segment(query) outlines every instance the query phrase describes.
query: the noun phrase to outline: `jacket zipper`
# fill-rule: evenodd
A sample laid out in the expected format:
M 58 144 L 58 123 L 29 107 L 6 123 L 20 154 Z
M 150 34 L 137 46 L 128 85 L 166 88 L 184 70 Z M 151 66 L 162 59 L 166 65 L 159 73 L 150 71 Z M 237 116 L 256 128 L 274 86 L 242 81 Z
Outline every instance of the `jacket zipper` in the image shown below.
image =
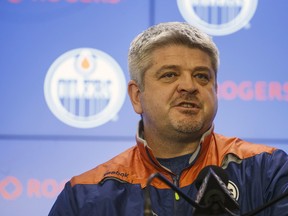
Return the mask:
M 174 200 L 173 198 L 174 202 L 174 215 L 177 215 L 177 209 L 178 201 L 180 200 L 180 196 L 179 195 L 175 190 L 174 195 Z M 174 185 L 179 188 L 179 183 L 180 175 L 181 174 L 172 176 L 173 182 Z

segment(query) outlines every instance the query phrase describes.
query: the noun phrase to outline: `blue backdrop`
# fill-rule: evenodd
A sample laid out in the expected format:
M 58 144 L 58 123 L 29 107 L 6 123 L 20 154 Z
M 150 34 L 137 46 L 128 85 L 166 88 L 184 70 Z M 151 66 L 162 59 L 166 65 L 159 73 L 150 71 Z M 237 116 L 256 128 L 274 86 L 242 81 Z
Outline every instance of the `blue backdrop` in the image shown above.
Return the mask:
M 232 1 L 138 0 L 0 0 L 0 76 L 0 148 L 0 216 L 28 215 L 32 216 L 47 215 L 64 183 L 73 175 L 77 175 L 109 159 L 134 144 L 134 138 L 139 117 L 135 114 L 126 94 L 126 86 L 120 89 L 124 102 L 114 106 L 118 112 L 99 125 L 85 127 L 77 126 L 77 122 L 95 122 L 95 118 L 103 114 L 105 108 L 94 108 L 94 115 L 89 113 L 88 104 L 93 104 L 91 97 L 94 88 L 94 100 L 106 99 L 107 103 L 118 97 L 113 86 L 120 80 L 114 76 L 123 75 L 125 86 L 129 79 L 127 67 L 127 54 L 130 42 L 137 34 L 153 24 L 166 21 L 188 21 L 180 7 L 190 7 L 190 15 L 198 16 L 203 26 L 210 27 L 212 35 L 220 50 L 221 62 L 218 79 L 219 83 L 219 110 L 215 122 L 216 132 L 229 136 L 236 136 L 251 141 L 279 147 L 288 152 L 287 113 L 288 104 L 287 37 L 288 4 L 285 0 L 269 1 Z M 64 105 L 67 94 L 76 108 L 78 99 L 77 90 L 84 92 L 83 101 L 87 113 L 74 115 Z M 104 73 L 107 67 L 99 67 L 106 62 L 120 66 L 121 71 L 112 72 L 109 76 L 92 79 L 82 74 L 91 72 L 94 67 Z M 245 10 L 252 12 L 248 2 L 254 2 L 255 10 L 239 29 L 221 35 L 217 30 L 226 28 L 231 20 L 232 26 L 237 26 L 237 16 L 245 16 Z M 75 89 L 65 85 L 63 90 L 58 86 L 57 92 L 50 82 L 45 94 L 48 71 L 54 72 L 55 80 L 70 84 L 76 82 L 80 85 Z M 47 95 L 53 95 L 54 91 L 54 105 L 48 104 Z M 69 63 L 69 59 L 80 59 L 79 66 Z M 102 91 L 104 81 L 109 88 L 105 97 Z M 97 54 L 96 50 L 108 55 L 110 60 Z M 74 72 L 79 75 L 69 75 L 69 67 Z M 76 127 L 68 123 L 69 119 L 75 121 Z M 82 52 L 71 54 L 72 50 L 82 50 Z M 89 84 L 95 81 L 91 91 Z M 64 95 L 61 100 L 57 96 Z

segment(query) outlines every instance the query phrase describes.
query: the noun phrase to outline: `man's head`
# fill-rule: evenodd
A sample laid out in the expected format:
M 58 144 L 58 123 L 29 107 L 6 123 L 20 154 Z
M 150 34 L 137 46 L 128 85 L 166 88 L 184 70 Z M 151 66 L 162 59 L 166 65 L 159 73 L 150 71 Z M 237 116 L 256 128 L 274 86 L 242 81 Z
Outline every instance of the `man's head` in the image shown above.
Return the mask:
M 141 90 L 145 89 L 143 79 L 145 72 L 151 64 L 151 53 L 156 49 L 171 44 L 180 45 L 184 45 L 193 48 L 197 48 L 205 52 L 209 55 L 214 70 L 217 76 L 217 74 L 219 63 L 218 49 L 212 40 L 209 36 L 198 29 L 186 23 L 174 22 L 170 22 L 166 23 L 161 23 L 157 25 L 151 27 L 137 36 L 132 42 L 130 46 L 128 57 L 128 61 L 130 76 L 130 78 L 136 82 Z
M 211 127 L 217 111 L 217 85 L 216 76 L 218 64 L 218 52 L 216 47 L 209 37 L 205 34 L 185 23 L 164 23 L 150 28 L 146 31 L 138 36 L 132 43 L 129 55 L 129 66 L 131 75 L 131 79 L 128 85 L 128 92 L 135 112 L 142 116 L 144 128 L 144 135 L 149 144 L 155 149 L 159 147 L 159 143 L 166 143 L 171 142 L 180 148 L 185 144 L 198 143 L 204 133 Z M 153 142 L 158 144 L 153 146 Z

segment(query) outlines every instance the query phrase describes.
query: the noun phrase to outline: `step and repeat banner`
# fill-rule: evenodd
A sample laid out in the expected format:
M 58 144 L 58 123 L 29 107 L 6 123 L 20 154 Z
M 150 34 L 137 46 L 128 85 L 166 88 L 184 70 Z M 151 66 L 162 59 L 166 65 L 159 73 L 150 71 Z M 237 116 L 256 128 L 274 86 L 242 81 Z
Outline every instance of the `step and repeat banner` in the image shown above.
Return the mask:
M 284 0 L 271 1 L 241 0 L 1 0 L 0 6 L 0 149 L 0 216 L 28 215 L 32 216 L 47 215 L 57 196 L 69 179 L 100 164 L 133 145 L 139 116 L 134 113 L 127 94 L 127 83 L 129 79 L 127 64 L 127 55 L 130 42 L 139 33 L 151 25 L 168 21 L 187 21 L 211 35 L 219 47 L 221 60 L 218 79 L 219 110 L 215 122 L 215 131 L 228 136 L 236 136 L 251 141 L 281 148 L 288 152 L 288 135 L 287 131 L 288 113 L 288 72 L 287 65 L 288 3 Z

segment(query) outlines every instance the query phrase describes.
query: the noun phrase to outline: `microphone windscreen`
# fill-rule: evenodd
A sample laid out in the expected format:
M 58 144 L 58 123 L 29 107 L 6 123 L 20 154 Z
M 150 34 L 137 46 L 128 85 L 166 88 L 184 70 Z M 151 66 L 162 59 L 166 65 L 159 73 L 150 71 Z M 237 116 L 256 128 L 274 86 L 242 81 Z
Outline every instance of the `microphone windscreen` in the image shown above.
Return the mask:
M 201 170 L 196 180 L 195 181 L 195 185 L 198 190 L 200 190 L 199 189 L 210 169 L 212 169 L 215 173 L 223 182 L 227 187 L 228 183 L 228 180 L 229 182 L 228 176 L 224 169 L 218 166 L 214 165 L 210 165 L 208 166 L 207 166 Z
M 239 205 L 236 201 L 231 195 L 230 191 L 227 189 L 228 181 L 229 181 L 228 176 L 225 171 L 225 170 L 220 167 L 216 166 L 208 166 L 202 169 L 194 183 L 198 189 L 198 191 L 195 202 L 205 207 L 201 208 L 196 208 L 193 215 L 197 216 L 210 215 L 227 215 L 227 210 L 234 212 L 239 211 Z

